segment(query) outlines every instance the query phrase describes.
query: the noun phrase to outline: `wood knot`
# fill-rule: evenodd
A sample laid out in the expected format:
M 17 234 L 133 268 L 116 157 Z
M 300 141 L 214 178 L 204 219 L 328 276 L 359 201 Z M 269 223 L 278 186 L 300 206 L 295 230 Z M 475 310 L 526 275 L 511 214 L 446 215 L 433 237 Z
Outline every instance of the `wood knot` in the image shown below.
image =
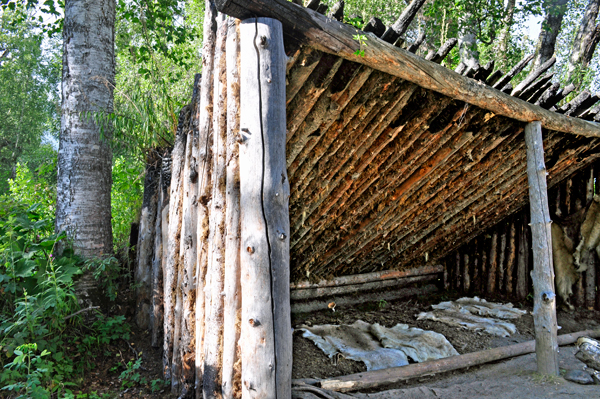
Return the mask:
M 263 35 L 261 36 L 260 36 L 259 40 L 260 44 L 262 47 L 266 47 L 267 45 L 267 37 Z
M 287 237 L 285 233 L 283 232 L 278 231 L 277 233 L 278 237 L 281 241 L 284 241 L 286 238 Z
M 257 327 L 261 325 L 261 323 L 257 320 L 251 318 L 248 322 L 249 322 L 249 324 L 253 327 Z
M 255 252 L 254 247 L 250 246 L 247 247 L 247 252 L 251 254 L 253 254 Z

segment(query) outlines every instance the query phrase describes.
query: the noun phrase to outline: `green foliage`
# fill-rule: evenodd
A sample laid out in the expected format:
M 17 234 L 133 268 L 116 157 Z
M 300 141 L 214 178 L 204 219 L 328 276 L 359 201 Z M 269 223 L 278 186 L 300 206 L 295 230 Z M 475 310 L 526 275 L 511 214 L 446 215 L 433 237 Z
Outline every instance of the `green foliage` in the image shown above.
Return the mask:
M 113 178 L 113 184 L 111 194 L 113 240 L 116 252 L 126 248 L 129 242 L 130 227 L 132 222 L 139 218 L 139 212 L 141 208 L 143 195 L 144 171 L 144 167 L 143 158 L 120 156 L 114 158 L 112 174 Z
M 8 181 L 10 194 L 13 200 L 25 204 L 38 204 L 36 211 L 44 219 L 48 220 L 53 219 L 56 207 L 56 189 L 55 185 L 56 173 L 56 157 L 54 152 L 53 156 L 39 166 L 33 173 L 27 164 L 17 163 L 16 168 L 15 178 Z
M 38 151 L 44 135 L 57 135 L 59 123 L 58 104 L 59 96 L 57 90 L 60 74 L 60 60 L 58 52 L 58 41 L 54 40 L 43 41 L 44 35 L 41 29 L 41 22 L 32 19 L 35 11 L 27 8 L 20 3 L 8 3 L 16 6 L 5 8 L 0 15 L 0 89 L 0 152 L 0 195 L 8 190 L 7 179 L 13 177 L 14 167 L 18 161 L 29 161 L 28 156 L 33 155 Z M 40 165 L 32 163 L 34 168 Z
M 119 378 L 122 384 L 122 388 L 129 388 L 134 387 L 140 385 L 147 385 L 147 380 L 141 376 L 138 370 L 141 368 L 142 359 L 138 358 L 135 362 L 130 360 L 125 366 L 125 370 L 120 374 Z
M 364 47 L 368 46 L 366 45 L 367 40 L 367 36 L 363 34 L 357 34 L 353 36 L 354 40 L 358 41 L 359 45 L 359 49 L 357 49 L 354 53 L 354 55 L 359 55 L 357 56 L 363 57 L 365 56 L 365 52 Z
M 40 203 L 30 207 L 25 204 L 3 196 L 0 201 L 0 304 L 0 382 L 4 388 L 21 398 L 48 398 L 74 384 L 70 382 L 93 365 L 89 361 L 93 352 L 116 340 L 129 338 L 129 327 L 122 316 L 107 318 L 100 315 L 91 326 L 83 324 L 79 315 L 75 315 L 78 308 L 73 286 L 75 277 L 81 273 L 84 263 L 66 243 L 61 255 L 55 252 L 56 243 L 65 239 L 65 234 L 55 234 L 53 219 L 47 218 L 39 211 L 45 209 Z M 113 258 L 95 269 L 103 278 L 111 275 L 111 268 L 115 268 Z M 23 174 L 27 174 L 28 169 L 23 167 Z M 27 184 L 19 185 L 25 191 Z

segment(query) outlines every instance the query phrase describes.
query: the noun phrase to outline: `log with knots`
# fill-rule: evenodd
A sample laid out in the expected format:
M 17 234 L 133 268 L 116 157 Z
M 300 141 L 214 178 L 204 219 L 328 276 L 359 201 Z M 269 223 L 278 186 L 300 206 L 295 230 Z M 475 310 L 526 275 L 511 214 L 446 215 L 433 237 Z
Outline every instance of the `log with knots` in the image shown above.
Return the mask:
M 573 285 L 581 278 L 581 274 L 587 270 L 593 269 L 595 260 L 594 253 L 600 257 L 600 196 L 595 195 L 589 204 L 577 212 L 562 219 L 553 220 L 552 229 L 552 242 L 553 262 L 555 274 L 555 284 L 558 296 L 562 299 L 564 305 L 573 311 L 574 307 L 571 303 L 570 298 L 573 294 Z M 577 242 L 577 247 L 573 244 Z

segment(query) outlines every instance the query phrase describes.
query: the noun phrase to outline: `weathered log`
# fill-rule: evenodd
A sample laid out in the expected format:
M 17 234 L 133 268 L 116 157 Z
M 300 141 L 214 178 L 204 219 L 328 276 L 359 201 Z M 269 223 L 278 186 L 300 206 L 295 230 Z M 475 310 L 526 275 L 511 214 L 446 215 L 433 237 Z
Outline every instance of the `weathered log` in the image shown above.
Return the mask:
M 442 62 L 449 53 L 456 45 L 459 41 L 455 38 L 451 38 L 446 41 L 442 47 L 436 52 L 431 55 L 433 56 L 426 58 L 429 60 L 438 64 Z
M 194 276 L 196 266 L 197 200 L 197 180 L 198 174 L 197 170 L 198 140 L 197 130 L 193 129 L 193 123 L 189 123 L 184 132 L 187 136 L 182 181 L 182 218 L 180 250 L 178 286 L 181 293 L 176 302 L 176 311 L 179 315 L 179 329 L 175 329 L 174 343 L 179 352 L 178 356 L 173 358 L 180 364 L 180 371 L 181 379 L 178 381 L 172 380 L 172 386 L 181 397 L 190 397 L 193 393 L 193 388 L 195 380 L 195 369 L 194 360 L 195 352 L 194 331 L 195 327 L 194 322 L 195 297 Z M 195 77 L 191 108 L 191 118 L 195 118 L 200 80 L 200 76 L 198 73 Z
M 523 59 L 519 62 L 507 73 L 500 78 L 492 87 L 496 89 L 501 89 L 506 85 L 517 75 L 533 60 L 535 54 L 530 54 Z
M 240 161 L 241 244 L 242 310 L 241 323 L 242 394 L 251 397 L 266 398 L 291 397 L 292 344 L 289 291 L 289 222 L 288 209 L 289 187 L 286 171 L 285 146 L 285 54 L 283 44 L 283 27 L 279 21 L 266 18 L 243 20 L 240 26 L 240 51 L 241 63 L 246 66 L 241 70 L 240 119 L 242 134 L 239 157 Z
M 528 100 L 536 91 L 550 81 L 554 75 L 554 73 L 549 73 L 544 76 L 538 80 L 533 82 L 528 86 L 523 88 L 522 92 L 517 96 L 526 101 L 532 102 Z
M 408 204 L 421 203 L 425 203 L 423 202 L 427 200 L 413 200 L 407 203 L 410 203 Z M 388 225 L 395 223 L 394 219 L 390 219 L 390 223 L 389 221 Z M 401 169 L 399 174 L 403 174 L 404 173 Z M 403 211 L 405 207 L 402 207 L 401 203 L 400 205 Z M 377 228 L 378 232 L 380 228 L 378 226 Z M 390 165 L 393 165 L 393 163 L 390 163 Z M 356 212 L 359 214 L 360 216 L 360 212 Z M 374 241 L 375 243 L 375 239 L 370 241 Z M 358 231 L 361 229 L 359 228 L 357 231 Z M 410 225 L 410 222 L 407 223 Z M 401 180 L 400 183 L 402 182 Z M 426 108 L 428 108 L 427 106 Z M 443 187 L 442 185 L 441 187 Z
M 425 362 L 412 364 L 405 366 L 365 372 L 338 377 L 334 377 L 318 381 L 316 384 L 322 388 L 342 392 L 346 392 L 376 388 L 382 386 L 402 382 L 409 379 L 465 368 L 522 355 L 533 353 L 536 349 L 536 341 L 528 341 L 522 343 L 476 352 Z M 600 330 L 587 330 L 558 336 L 557 345 L 565 346 L 575 343 L 579 337 L 586 336 L 596 338 L 600 337 Z
M 542 95 L 535 103 L 535 105 L 539 105 L 541 107 L 548 109 L 555 105 L 554 99 L 562 94 L 562 90 L 559 83 L 553 83 Z
M 306 81 L 317 66 L 323 54 L 322 52 L 315 50 L 310 47 L 303 47 L 298 60 L 290 70 L 288 74 L 288 80 L 286 92 L 286 103 L 289 104 L 303 87 Z
M 198 188 L 197 211 L 197 260 L 195 276 L 196 297 L 195 316 L 195 342 L 196 398 L 202 397 L 203 393 L 204 353 L 205 320 L 206 277 L 208 262 L 209 215 L 210 211 L 208 206 L 212 193 L 212 152 L 214 68 L 214 57 L 216 44 L 217 16 L 217 11 L 213 0 L 206 0 L 203 30 L 203 43 L 202 56 L 203 62 L 200 95 L 196 112 L 197 116 L 198 140 Z
M 228 27 L 228 20 L 223 14 L 219 14 L 216 19 L 217 24 L 216 43 L 214 56 L 213 111 L 213 120 L 212 195 L 210 209 L 210 216 L 208 246 L 208 261 L 206 273 L 205 299 L 204 346 L 204 359 L 202 389 L 204 398 L 216 398 L 220 397 L 221 387 L 220 370 L 222 366 L 223 332 L 223 313 L 224 299 L 222 294 L 224 286 L 225 248 L 225 217 L 226 201 L 225 197 L 226 179 L 227 103 L 226 60 L 226 42 Z
M 519 96 L 525 91 L 528 86 L 534 82 L 544 73 L 553 66 L 556 62 L 556 58 L 552 57 L 547 61 L 543 64 L 536 70 L 531 73 L 521 82 L 514 88 L 511 94 L 513 96 Z
M 154 255 L 152 263 L 152 300 L 151 304 L 152 308 L 151 319 L 152 320 L 151 343 L 152 347 L 159 347 L 161 343 L 160 338 L 163 327 L 163 262 L 167 260 L 163 253 L 163 249 L 168 241 L 168 223 L 170 171 L 164 173 L 166 164 L 168 164 L 170 170 L 170 154 L 163 154 L 159 181 L 159 200 L 156 215 L 155 230 Z
M 328 296 L 346 295 L 363 291 L 369 291 L 392 287 L 402 287 L 417 282 L 434 280 L 439 278 L 439 273 L 433 273 L 435 274 L 420 275 L 416 275 L 393 279 L 387 279 L 379 281 L 373 281 L 356 284 L 330 287 L 323 287 L 292 290 L 290 296 L 291 300 L 294 301 L 306 299 L 310 299 Z
M 348 296 L 335 296 L 330 298 L 291 303 L 291 313 L 307 313 L 320 310 L 331 309 L 330 305 L 335 302 L 335 308 L 340 310 L 359 304 L 373 302 L 379 304 L 383 301 L 389 301 L 418 296 L 425 296 L 430 295 L 438 291 L 437 285 L 432 284 L 428 284 L 420 287 L 412 287 L 400 288 L 392 290 L 362 293 L 357 296 L 350 295 Z M 421 282 L 429 280 L 430 276 L 412 277 Z
M 417 14 L 419 10 L 425 2 L 425 0 L 412 0 L 409 5 L 405 8 L 400 16 L 392 26 L 387 28 L 385 32 L 381 37 L 381 39 L 389 43 L 393 43 L 401 36 L 405 33 L 409 26 L 412 21 Z
M 316 11 L 320 3 L 320 0 L 308 0 L 305 5 L 306 8 Z
M 327 112 L 323 113 L 323 119 L 320 125 L 315 132 L 322 133 L 317 137 L 313 137 L 307 141 L 301 151 L 291 163 L 288 168 L 288 172 L 290 175 L 290 181 L 296 186 L 302 183 L 310 171 L 312 166 L 319 161 L 321 157 L 325 154 L 328 147 L 335 139 L 341 130 L 340 121 L 336 118 L 346 112 L 347 106 L 355 101 L 356 95 L 361 91 L 363 86 L 373 71 L 372 69 L 361 66 L 352 79 L 340 93 L 327 93 L 332 95 L 327 98 L 335 102 L 339 107 L 337 111 L 331 109 Z M 301 125 L 302 134 L 305 133 Z M 291 158 L 289 154 L 287 159 Z
M 504 74 L 504 72 L 503 71 L 498 69 L 499 70 L 494 71 L 487 79 L 486 82 L 488 85 L 493 87 L 499 80 Z
M 507 238 L 507 225 L 503 223 L 502 230 L 500 235 L 499 256 L 497 271 L 497 281 L 495 282 L 496 288 L 500 294 L 503 292 L 505 275 L 506 248 Z
M 316 12 L 320 14 L 325 15 L 328 9 L 328 5 L 322 3 L 317 7 Z
M 344 1 L 342 0 L 336 3 L 332 8 L 329 14 L 328 15 L 329 17 L 341 22 L 343 22 L 344 16 Z
M 416 276 L 420 275 L 441 273 L 444 268 L 440 265 L 433 266 L 424 266 L 413 269 L 399 271 L 397 270 L 389 270 L 363 274 L 343 276 L 328 280 L 323 280 L 317 283 L 311 283 L 308 281 L 303 281 L 296 283 L 291 283 L 289 288 L 293 291 L 295 290 L 312 289 L 326 287 L 335 287 L 380 281 Z
M 185 150 L 187 137 L 184 127 L 190 117 L 190 111 L 189 106 L 184 106 L 179 115 L 179 123 L 172 153 L 172 170 L 170 188 L 168 238 L 166 249 L 167 259 L 163 272 L 164 306 L 164 332 L 163 363 L 165 378 L 172 379 L 172 384 L 177 382 L 179 377 L 173 374 L 173 365 L 178 370 L 179 364 L 172 365 L 173 355 L 179 351 L 174 351 L 174 337 L 175 329 L 178 329 L 175 311 L 176 299 L 179 291 L 177 286 L 179 265 L 180 236 L 181 228 L 182 182 Z
M 240 280 L 241 276 L 240 267 L 240 191 L 239 168 L 239 151 L 237 139 L 240 128 L 239 110 L 240 106 L 240 81 L 239 34 L 238 30 L 239 20 L 229 24 L 227 36 L 226 53 L 227 77 L 227 150 L 225 230 L 225 253 L 223 329 L 222 386 L 222 394 L 224 399 L 233 399 L 235 393 L 239 394 L 242 390 L 241 383 L 241 360 L 239 356 L 238 347 L 240 336 L 240 321 L 241 303 Z
M 590 266 L 584 273 L 583 277 L 585 278 L 585 307 L 589 310 L 594 310 L 597 292 L 596 291 L 596 270 L 598 262 L 598 257 L 593 257 Z M 586 204 L 593 200 L 594 194 L 595 178 L 594 171 L 594 167 L 591 167 L 587 173 L 586 196 Z
M 140 218 L 138 239 L 136 244 L 137 254 L 135 262 L 134 280 L 138 288 L 136 290 L 136 307 L 135 311 L 136 319 L 136 324 L 142 329 L 148 329 L 150 326 L 152 286 L 152 266 L 153 252 L 152 247 L 155 240 L 155 228 L 156 216 L 159 199 L 159 195 L 160 163 L 158 158 L 152 151 L 147 158 L 146 174 L 144 182 L 144 193 Z
M 517 242 L 515 221 L 511 221 L 510 223 L 508 241 L 508 255 L 506 264 L 505 283 L 505 291 L 508 298 L 512 298 L 514 285 L 513 282 L 513 275 L 515 263 L 516 255 L 516 246 Z
M 487 284 L 487 294 L 495 294 L 496 282 L 497 260 L 498 231 L 493 231 L 492 235 L 489 259 L 490 260 L 489 264 Z
M 541 97 L 553 84 L 550 80 L 543 85 L 527 99 L 528 102 L 533 103 L 535 104 Z
M 551 221 L 549 214 L 547 193 L 546 170 L 544 162 L 541 122 L 530 122 L 525 128 L 525 137 L 527 145 L 527 166 L 531 215 L 531 224 L 533 244 L 534 268 L 532 276 L 534 288 L 534 308 L 533 313 L 535 328 L 538 372 L 550 375 L 558 375 L 558 361 L 557 357 L 558 347 L 557 340 L 556 297 L 554 291 L 554 274 L 552 266 L 552 247 L 550 227 Z
M 517 263 L 517 270 L 516 297 L 521 300 L 525 299 L 528 293 L 528 274 L 529 268 L 528 255 L 529 251 L 528 240 L 525 227 L 526 225 L 525 215 L 523 215 L 523 219 L 521 223 L 520 222 L 518 231 L 519 239 Z
M 443 67 L 432 64 L 423 59 L 391 46 L 384 41 L 372 39 L 364 49 L 364 55 L 354 54 L 361 45 L 354 40 L 355 28 L 329 19 L 310 10 L 284 0 L 271 0 L 267 3 L 259 0 L 219 0 L 216 5 L 221 11 L 238 18 L 242 19 L 258 15 L 278 19 L 286 26 L 285 35 L 295 39 L 303 40 L 316 49 L 336 55 L 343 58 L 373 67 L 424 87 L 489 110 L 497 114 L 506 116 L 525 122 L 540 120 L 545 128 L 592 137 L 600 136 L 600 127 L 575 118 L 565 118 L 510 96 L 500 93 L 455 74 Z
M 421 32 L 413 44 L 410 45 L 407 49 L 407 51 L 414 54 L 419 48 L 424 41 L 426 37 L 426 36 L 425 32 Z M 402 46 L 394 45 L 397 47 L 401 47 Z M 414 0 L 412 1 L 416 1 L 418 0 Z
M 382 21 L 379 18 L 375 17 L 371 17 L 368 22 L 365 26 L 363 30 L 365 32 L 372 32 L 375 36 L 380 37 L 385 33 L 386 28 Z
M 471 285 L 470 264 L 470 257 L 468 252 L 463 254 L 462 282 L 463 290 L 466 294 L 470 292 Z

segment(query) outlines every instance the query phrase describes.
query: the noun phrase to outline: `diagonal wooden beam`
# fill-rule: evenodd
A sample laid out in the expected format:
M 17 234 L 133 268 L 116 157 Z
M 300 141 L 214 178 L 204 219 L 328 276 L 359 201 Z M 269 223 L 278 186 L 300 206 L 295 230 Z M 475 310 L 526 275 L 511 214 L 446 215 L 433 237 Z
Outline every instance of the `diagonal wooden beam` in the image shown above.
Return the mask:
M 373 35 L 365 33 L 349 25 L 344 24 L 293 3 L 285 0 L 216 0 L 216 5 L 219 11 L 240 19 L 258 16 L 277 19 L 282 22 L 285 39 L 308 45 L 318 50 L 344 58 L 390 74 L 450 97 L 510 118 L 524 122 L 540 121 L 544 128 L 557 131 L 590 137 L 600 137 L 600 124 L 558 114 L 503 93 L 484 84 L 460 75 L 446 68 L 383 41 Z M 360 44 L 357 35 L 363 35 Z

